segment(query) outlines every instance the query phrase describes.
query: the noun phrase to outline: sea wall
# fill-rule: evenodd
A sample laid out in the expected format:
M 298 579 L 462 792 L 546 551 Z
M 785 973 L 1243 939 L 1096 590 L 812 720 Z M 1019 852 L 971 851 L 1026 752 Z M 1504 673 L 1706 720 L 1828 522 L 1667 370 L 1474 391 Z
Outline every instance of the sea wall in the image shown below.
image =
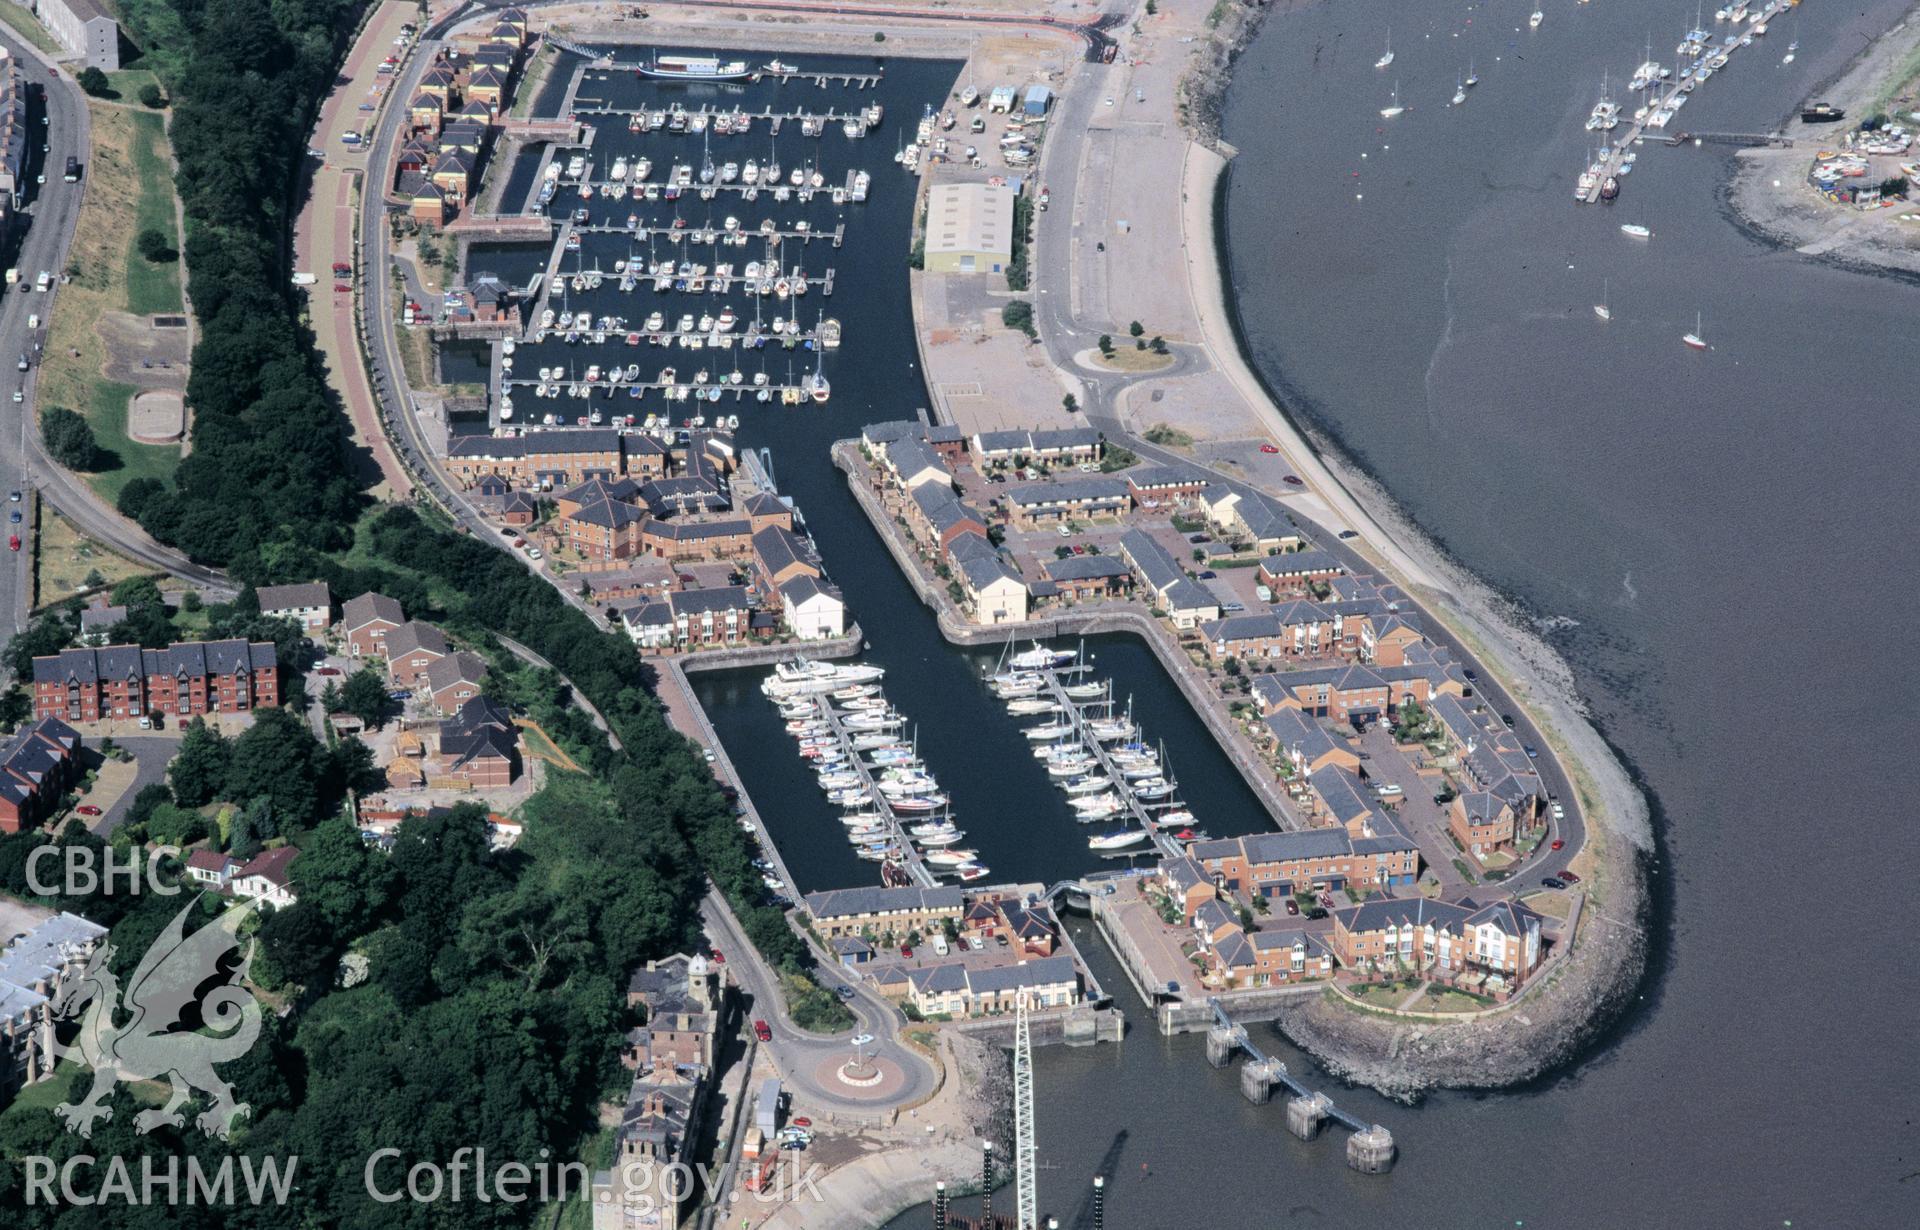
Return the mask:
M 1224 152 L 1220 134 L 1224 97 L 1231 83 L 1233 65 L 1241 51 L 1252 42 L 1272 5 L 1266 0 L 1228 0 L 1214 8 L 1218 18 L 1205 42 L 1194 47 L 1190 68 L 1180 77 L 1177 106 L 1180 121 L 1194 139 L 1210 149 Z

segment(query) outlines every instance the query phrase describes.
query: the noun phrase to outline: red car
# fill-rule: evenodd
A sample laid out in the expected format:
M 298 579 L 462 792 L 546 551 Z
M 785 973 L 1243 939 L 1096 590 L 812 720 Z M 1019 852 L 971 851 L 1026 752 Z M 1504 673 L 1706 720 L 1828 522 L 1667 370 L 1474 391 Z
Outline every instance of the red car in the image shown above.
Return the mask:
M 77 807 L 76 810 L 79 814 L 87 816 L 98 816 L 102 814 L 100 807 L 89 804 L 84 804 Z
M 21 549 L 21 540 L 17 534 L 10 535 L 9 542 L 10 549 L 16 552 Z
M 1551 849 L 1557 851 L 1564 848 L 1564 841 L 1556 839 L 1551 844 Z
M 753 1026 L 757 1039 L 762 1042 L 770 1042 L 772 1038 L 771 1029 L 767 1022 L 762 1019 L 756 1019 Z
M 803 1128 L 810 1128 L 812 1124 L 811 1118 L 800 1116 L 792 1119 L 790 1122 L 792 1126 Z
M 340 668 L 323 665 L 315 668 L 314 673 L 321 676 L 336 676 L 341 674 Z
M 1581 877 L 1569 870 L 1558 872 L 1558 878 L 1569 884 L 1579 883 Z
M 333 288 L 336 293 L 350 293 L 352 289 L 351 285 L 344 283 L 336 283 Z
M 901 957 L 910 959 L 913 955 L 913 950 L 909 947 L 903 946 L 900 950 Z
M 1264 443 L 1260 445 L 1260 452 L 1264 454 L 1278 454 L 1280 450 L 1275 445 Z
M 723 952 L 716 948 L 711 951 L 710 956 L 711 960 L 717 964 L 725 964 L 725 958 Z

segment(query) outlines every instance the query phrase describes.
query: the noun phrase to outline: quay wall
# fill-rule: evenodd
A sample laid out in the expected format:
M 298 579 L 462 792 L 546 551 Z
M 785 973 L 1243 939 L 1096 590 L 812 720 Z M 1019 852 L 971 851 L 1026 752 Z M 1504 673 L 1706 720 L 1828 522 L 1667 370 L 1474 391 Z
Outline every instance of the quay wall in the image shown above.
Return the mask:
M 949 594 L 902 540 L 897 527 L 863 478 L 858 441 L 844 440 L 833 446 L 834 463 L 848 475 L 849 487 L 900 568 L 924 603 L 935 611 L 941 634 L 951 643 L 968 646 L 1004 644 L 1009 632 L 1040 640 L 1072 636 L 1124 633 L 1143 639 L 1250 788 L 1266 807 L 1276 827 L 1285 830 L 1299 827 L 1272 771 L 1252 752 L 1221 706 L 1193 676 L 1193 666 L 1166 627 L 1140 608 L 1107 606 L 1092 610 L 1062 613 L 1017 624 L 981 625 L 967 620 L 956 608 Z

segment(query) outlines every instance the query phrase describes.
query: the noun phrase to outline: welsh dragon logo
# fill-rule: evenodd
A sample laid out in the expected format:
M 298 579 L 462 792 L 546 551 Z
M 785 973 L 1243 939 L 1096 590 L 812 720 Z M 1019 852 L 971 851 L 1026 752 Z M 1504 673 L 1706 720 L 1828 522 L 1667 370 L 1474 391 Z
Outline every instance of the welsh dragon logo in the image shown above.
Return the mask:
M 261 1009 L 252 991 L 243 985 L 254 953 L 251 943 L 237 968 L 221 978 L 222 960 L 239 950 L 238 930 L 254 903 L 235 905 L 187 937 L 186 917 L 197 905 L 198 897 L 181 909 L 142 957 L 123 995 L 109 964 L 115 948 L 103 942 L 77 977 L 67 980 L 51 1005 L 56 1020 L 80 1019 L 79 1033 L 71 1045 L 55 1048 L 61 1056 L 71 1055 L 93 1068 L 93 1083 L 85 1099 L 53 1108 L 69 1130 L 90 1138 L 96 1122 L 111 1119 L 112 1109 L 104 1102 L 118 1082 L 168 1077 L 172 1094 L 164 1107 L 140 1112 L 134 1122 L 141 1135 L 163 1126 L 183 1127 L 181 1109 L 195 1089 L 212 1097 L 214 1104 L 195 1120 L 208 1136 L 228 1137 L 235 1119 L 251 1113 L 248 1104 L 234 1102 L 232 1087 L 218 1076 L 214 1065 L 240 1058 L 259 1037 Z M 183 1009 L 197 1006 L 200 1025 L 196 1031 L 183 1026 Z M 201 994 L 200 988 L 217 977 L 222 981 Z M 114 1024 L 117 1010 L 129 1018 L 122 1024 Z

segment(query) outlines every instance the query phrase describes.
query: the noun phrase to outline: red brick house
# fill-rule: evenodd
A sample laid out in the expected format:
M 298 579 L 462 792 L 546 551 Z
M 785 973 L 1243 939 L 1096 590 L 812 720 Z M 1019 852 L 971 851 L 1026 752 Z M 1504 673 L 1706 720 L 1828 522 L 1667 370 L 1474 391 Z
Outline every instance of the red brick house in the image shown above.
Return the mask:
M 370 591 L 345 603 L 339 625 L 346 637 L 350 657 L 358 658 L 385 657 L 385 637 L 407 622 L 399 601 Z
M 41 719 L 14 735 L 0 751 L 0 833 L 18 833 L 39 823 L 57 807 L 64 791 L 82 776 L 78 756 L 82 737 L 60 719 L 50 717 Z
M 188 714 L 237 713 L 279 704 L 277 654 L 272 643 L 235 640 L 212 642 L 182 642 L 154 651 L 131 645 L 71 649 L 34 659 L 34 702 L 36 716 L 78 721 L 136 718 L 152 713 Z
M 428 670 L 435 662 L 451 653 L 451 648 L 440 630 L 432 625 L 414 619 L 388 634 L 385 640 L 390 680 L 397 688 L 418 688 L 426 682 Z

